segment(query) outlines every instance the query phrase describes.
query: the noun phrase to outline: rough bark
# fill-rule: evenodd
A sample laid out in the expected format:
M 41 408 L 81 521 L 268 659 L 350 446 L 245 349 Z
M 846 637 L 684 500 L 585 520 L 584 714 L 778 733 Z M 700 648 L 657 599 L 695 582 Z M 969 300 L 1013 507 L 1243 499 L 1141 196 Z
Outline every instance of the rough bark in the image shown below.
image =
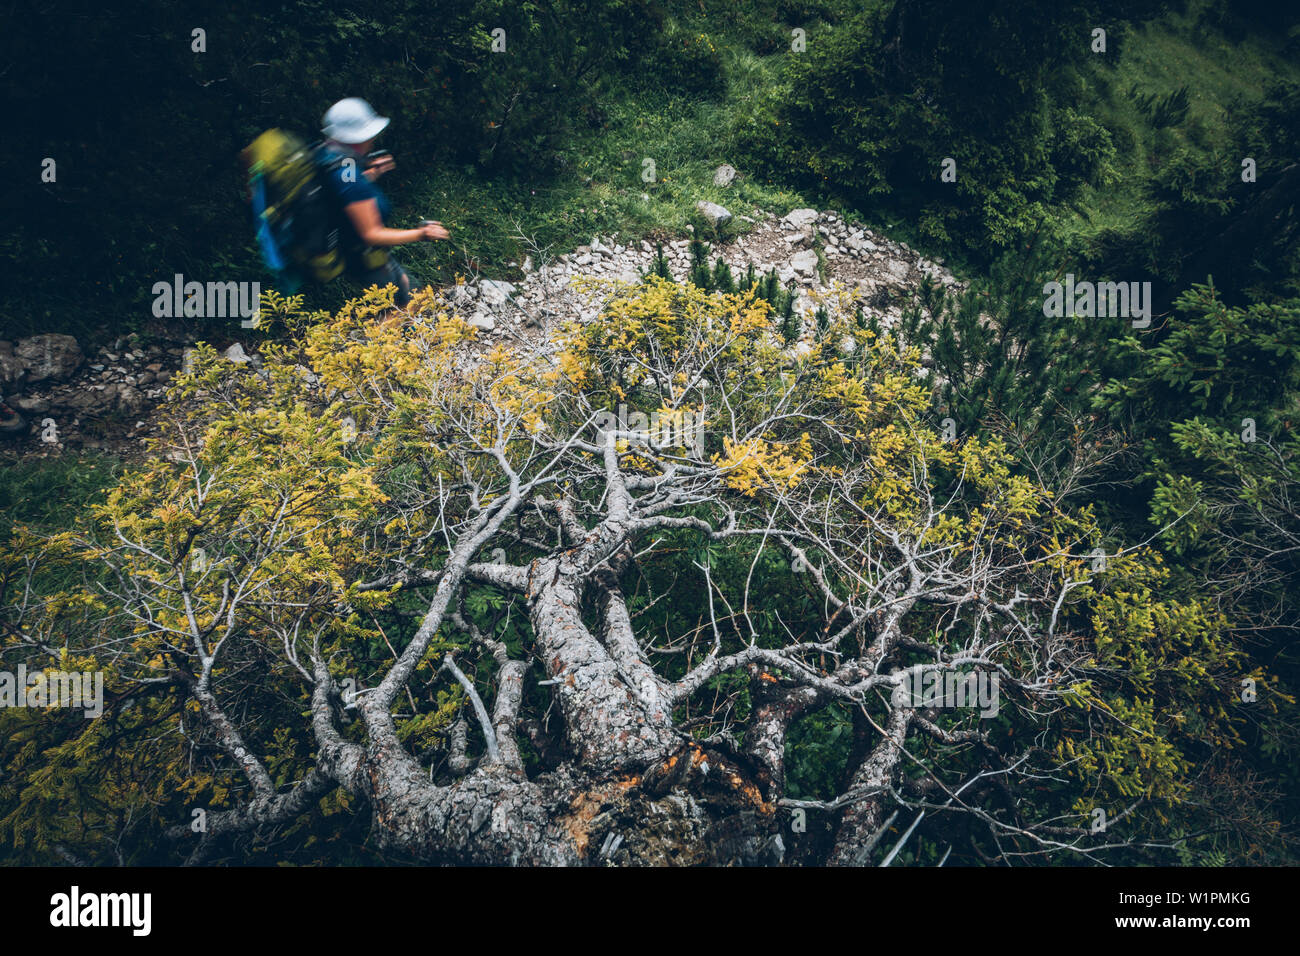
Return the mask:
M 551 680 L 555 681 L 570 746 L 581 763 L 601 767 L 610 772 L 641 768 L 667 756 L 677 742 L 666 707 L 648 706 L 636 690 L 625 681 L 614 658 L 583 622 L 581 611 L 582 593 L 576 582 L 576 572 L 565 568 L 566 557 L 535 562 L 532 568 L 527 599 L 541 659 Z
M 885 734 L 852 777 L 849 793 L 863 795 L 846 807 L 828 862 L 832 865 L 860 865 L 865 862 L 863 850 L 874 845 L 876 835 L 884 823 L 885 809 L 891 800 L 888 790 L 902 756 L 902 747 L 913 712 L 901 707 L 893 710 L 884 729 Z

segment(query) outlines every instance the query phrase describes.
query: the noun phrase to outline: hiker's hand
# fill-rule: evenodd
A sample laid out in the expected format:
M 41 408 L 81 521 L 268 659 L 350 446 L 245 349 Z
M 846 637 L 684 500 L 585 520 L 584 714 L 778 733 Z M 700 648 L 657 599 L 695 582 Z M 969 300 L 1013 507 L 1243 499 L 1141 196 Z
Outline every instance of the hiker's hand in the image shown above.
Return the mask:
M 423 239 L 430 241 L 450 239 L 449 232 L 439 222 L 432 222 L 422 225 Z
M 395 162 L 391 156 L 383 156 L 373 161 L 363 172 L 367 179 L 372 182 L 385 173 L 395 168 Z

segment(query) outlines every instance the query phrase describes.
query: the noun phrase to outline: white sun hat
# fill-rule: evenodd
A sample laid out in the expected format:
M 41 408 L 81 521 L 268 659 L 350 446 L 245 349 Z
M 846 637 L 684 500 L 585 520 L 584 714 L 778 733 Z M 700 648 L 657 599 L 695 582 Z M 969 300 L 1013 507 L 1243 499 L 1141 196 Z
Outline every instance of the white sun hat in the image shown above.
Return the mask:
M 346 98 L 336 103 L 328 109 L 323 118 L 323 132 L 325 136 L 337 142 L 348 144 L 362 143 L 374 138 L 388 126 L 390 120 L 386 117 L 379 116 L 369 103 L 359 98 Z

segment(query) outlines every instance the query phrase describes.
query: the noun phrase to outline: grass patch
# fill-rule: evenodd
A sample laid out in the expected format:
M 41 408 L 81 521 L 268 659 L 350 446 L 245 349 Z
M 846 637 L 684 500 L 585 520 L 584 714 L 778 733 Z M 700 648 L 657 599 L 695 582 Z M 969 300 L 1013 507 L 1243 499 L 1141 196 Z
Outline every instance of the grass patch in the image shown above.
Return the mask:
M 0 537 L 7 537 L 16 524 L 24 524 L 39 532 L 52 533 L 74 527 L 78 518 L 85 514 L 89 503 L 116 484 L 126 467 L 116 456 L 86 452 L 81 454 L 68 453 L 48 459 L 25 459 L 0 466 Z
M 1247 41 L 1235 42 L 1200 22 L 1208 2 L 1189 3 L 1187 9 L 1131 28 L 1114 69 L 1100 66 L 1081 78 L 1080 105 L 1110 131 L 1116 144 L 1116 182 L 1084 189 L 1074 209 L 1061 209 L 1057 225 L 1066 240 L 1090 238 L 1107 229 L 1124 229 L 1144 218 L 1147 208 L 1145 185 L 1170 155 L 1183 146 L 1204 155 L 1223 154 L 1226 175 L 1237 168 L 1242 157 L 1235 154 L 1229 136 L 1232 117 L 1243 105 L 1260 102 L 1270 81 L 1285 79 L 1300 80 L 1300 64 L 1283 54 L 1286 38 L 1254 34 Z M 1186 86 L 1190 103 L 1184 120 L 1172 127 L 1157 130 L 1128 92 L 1165 97 Z

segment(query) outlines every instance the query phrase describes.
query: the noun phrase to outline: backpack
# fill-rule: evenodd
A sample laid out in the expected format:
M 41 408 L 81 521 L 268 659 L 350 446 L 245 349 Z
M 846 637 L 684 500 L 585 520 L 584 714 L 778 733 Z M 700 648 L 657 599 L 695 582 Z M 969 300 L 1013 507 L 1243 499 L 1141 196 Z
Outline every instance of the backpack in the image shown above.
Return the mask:
M 248 171 L 248 183 L 259 245 L 265 262 L 290 293 L 296 289 L 303 278 L 322 283 L 330 282 L 345 270 L 345 256 L 340 241 L 340 216 L 324 178 L 343 161 L 324 162 L 319 144 L 306 144 L 293 135 L 277 128 L 263 132 L 240 154 Z

